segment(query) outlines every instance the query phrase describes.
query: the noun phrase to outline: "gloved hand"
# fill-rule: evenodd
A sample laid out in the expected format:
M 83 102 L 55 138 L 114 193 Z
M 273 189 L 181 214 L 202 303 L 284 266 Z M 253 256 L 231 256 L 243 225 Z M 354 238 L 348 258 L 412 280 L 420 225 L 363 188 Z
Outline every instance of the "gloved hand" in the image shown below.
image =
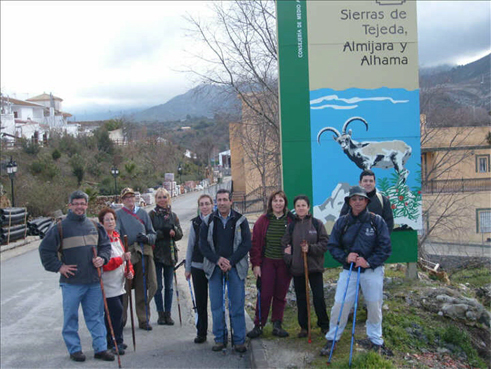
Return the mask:
M 138 243 L 142 243 L 147 244 L 148 242 L 148 237 L 145 235 L 141 233 L 139 233 L 136 238 L 136 240 Z

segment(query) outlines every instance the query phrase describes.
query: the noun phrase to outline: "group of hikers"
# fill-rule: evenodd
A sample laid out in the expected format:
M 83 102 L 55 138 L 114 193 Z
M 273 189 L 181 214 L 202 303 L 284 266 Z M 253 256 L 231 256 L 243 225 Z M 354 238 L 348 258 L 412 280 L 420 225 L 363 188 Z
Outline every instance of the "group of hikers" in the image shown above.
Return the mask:
M 297 337 L 310 339 L 310 289 L 318 326 L 327 339 L 320 355 L 331 355 L 345 327 L 353 304 L 357 304 L 359 285 L 362 291 L 367 310 L 366 332 L 372 349 L 379 352 L 383 344 L 382 331 L 382 315 L 384 263 L 391 253 L 390 234 L 394 223 L 389 201 L 375 189 L 375 173 L 366 169 L 360 174 L 359 186 L 351 187 L 343 208 L 329 236 L 322 221 L 311 216 L 309 198 L 302 194 L 293 199 L 293 211 L 289 210 L 286 194 L 280 190 L 272 193 L 268 200 L 266 213 L 257 218 L 251 233 L 247 218 L 233 209 L 230 190 L 219 189 L 214 199 L 206 193 L 198 197 L 198 215 L 191 220 L 184 272 L 192 293 L 191 280 L 194 288 L 197 334 L 193 342 L 199 344 L 207 341 L 208 325 L 208 299 L 210 303 L 214 340 L 213 351 L 224 351 L 228 346 L 229 329 L 232 349 L 241 354 L 247 351 L 246 337 L 252 339 L 262 336 L 271 309 L 272 335 L 285 338 L 290 335 L 282 326 L 287 294 L 292 278 L 297 302 L 299 331 Z M 64 318 L 62 334 L 72 361 L 85 361 L 78 333 L 78 309 L 81 304 L 87 327 L 92 337 L 94 358 L 109 361 L 124 354 L 127 346 L 123 338 L 123 328 L 126 324 L 128 307 L 133 320 L 131 288 L 135 290 L 134 300 L 139 329 L 151 331 L 149 303 L 154 296 L 159 325 L 174 325 L 171 312 L 178 257 L 176 243 L 184 236 L 178 217 L 172 210 L 170 194 L 162 187 L 155 192 L 156 207 L 149 212 L 135 205 L 135 193 L 130 187 L 121 192 L 122 208 L 116 211 L 110 208 L 103 208 L 98 215 L 99 223 L 86 217 L 89 196 L 80 190 L 70 194 L 67 216 L 50 229 L 40 244 L 39 250 L 42 263 L 46 270 L 60 273 Z M 327 250 L 343 267 L 337 285 L 334 304 L 329 318 L 325 302 L 323 276 L 325 254 Z M 253 329 L 246 333 L 245 314 L 245 282 L 249 269 L 249 259 L 258 289 Z M 228 295 L 229 327 L 225 317 L 226 291 Z M 357 279 L 350 278 L 352 271 L 357 271 Z

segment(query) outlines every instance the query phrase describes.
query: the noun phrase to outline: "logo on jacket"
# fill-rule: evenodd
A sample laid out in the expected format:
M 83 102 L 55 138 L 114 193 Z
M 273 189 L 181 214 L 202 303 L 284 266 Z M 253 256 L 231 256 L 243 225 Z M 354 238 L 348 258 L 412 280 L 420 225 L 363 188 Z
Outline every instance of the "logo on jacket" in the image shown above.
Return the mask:
M 366 228 L 365 235 L 368 237 L 374 236 L 375 232 L 373 229 L 374 228 L 369 227 L 371 228 Z

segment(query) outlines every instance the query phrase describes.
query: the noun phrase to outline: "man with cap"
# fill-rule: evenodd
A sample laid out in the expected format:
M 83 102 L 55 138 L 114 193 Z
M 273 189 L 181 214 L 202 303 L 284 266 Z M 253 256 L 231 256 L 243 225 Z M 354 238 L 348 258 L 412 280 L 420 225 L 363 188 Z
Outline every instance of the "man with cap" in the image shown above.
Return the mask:
M 111 255 L 111 246 L 109 238 L 105 230 L 101 225 L 90 220 L 85 216 L 88 205 L 88 194 L 78 190 L 72 193 L 69 198 L 68 213 L 65 219 L 50 228 L 39 247 L 39 251 L 42 264 L 47 271 L 60 272 L 60 285 L 62 293 L 64 320 L 62 334 L 71 359 L 78 362 L 84 362 L 86 357 L 82 350 L 78 329 L 79 308 L 81 304 L 86 325 L 92 337 L 92 343 L 95 358 L 107 361 L 114 361 L 114 355 L 107 351 L 106 331 L 104 319 L 104 311 L 103 298 L 97 269 L 108 263 Z M 97 256 L 93 257 L 95 248 Z
M 117 216 L 117 228 L 121 236 L 127 235 L 128 239 L 129 250 L 131 253 L 131 261 L 133 265 L 135 273 L 133 280 L 127 280 L 126 291 L 131 291 L 131 284 L 135 290 L 135 300 L 136 312 L 139 323 L 139 327 L 144 330 L 151 331 L 152 327 L 149 322 L 150 316 L 150 309 L 149 304 L 155 293 L 157 286 L 155 266 L 153 259 L 153 249 L 156 239 L 156 233 L 153 228 L 151 220 L 147 212 L 143 209 L 135 205 L 135 194 L 132 188 L 124 188 L 121 193 L 121 200 L 124 206 L 116 212 Z M 124 313 L 123 321 L 126 322 L 126 316 L 128 301 L 127 295 L 123 295 Z
M 371 170 L 363 170 L 360 175 L 359 180 L 359 186 L 365 189 L 366 192 L 369 199 L 368 211 L 381 216 L 386 222 L 389 232 L 391 234 L 394 226 L 394 219 L 390 201 L 387 196 L 382 195 L 376 188 L 376 180 L 375 173 Z M 349 205 L 345 202 L 341 210 L 340 215 L 344 215 L 348 213 L 349 209 Z
M 370 200 L 366 192 L 362 187 L 353 186 L 345 200 L 349 207 L 348 214 L 342 216 L 336 221 L 329 239 L 328 248 L 333 258 L 343 265 L 343 269 L 339 276 L 335 296 L 335 301 L 331 311 L 330 331 L 326 334 L 327 343 L 321 351 L 321 355 L 329 355 L 333 344 L 339 340 L 346 325 L 350 311 L 355 299 L 357 278 L 350 277 L 342 313 L 336 337 L 336 328 L 348 280 L 350 265 L 353 264 L 353 269 L 357 271 L 360 267 L 360 285 L 367 307 L 366 333 L 369 339 L 371 349 L 379 352 L 383 346 L 382 331 L 382 314 L 384 269 L 383 264 L 391 254 L 391 244 L 387 225 L 381 216 L 369 212 L 367 208 Z

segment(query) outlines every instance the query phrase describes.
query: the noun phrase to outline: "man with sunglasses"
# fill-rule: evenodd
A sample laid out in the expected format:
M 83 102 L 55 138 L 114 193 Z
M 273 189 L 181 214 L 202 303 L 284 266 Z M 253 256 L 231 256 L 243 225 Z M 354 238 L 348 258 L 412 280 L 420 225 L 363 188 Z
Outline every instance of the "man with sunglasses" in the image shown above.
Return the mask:
M 62 334 L 71 359 L 78 362 L 84 362 L 86 357 L 82 350 L 78 329 L 78 311 L 81 304 L 87 328 L 92 335 L 92 345 L 95 353 L 93 358 L 109 361 L 114 361 L 114 355 L 107 351 L 106 331 L 104 319 L 104 307 L 97 269 L 108 263 L 111 255 L 111 246 L 109 238 L 105 230 L 101 225 L 90 220 L 85 216 L 88 205 L 88 195 L 78 190 L 72 193 L 69 198 L 69 210 L 65 219 L 50 229 L 40 244 L 39 251 L 42 264 L 47 271 L 60 272 L 60 285 L 62 293 L 64 320 Z M 97 257 L 92 256 L 94 247 L 97 251 Z
M 326 336 L 327 344 L 321 351 L 321 355 L 329 355 L 332 347 L 339 340 L 346 325 L 351 308 L 355 300 L 357 278 L 349 278 L 350 270 L 360 270 L 360 277 L 359 282 L 367 307 L 366 331 L 370 342 L 370 348 L 379 353 L 383 345 L 382 330 L 382 318 L 384 263 L 391 254 L 391 244 L 387 225 L 381 216 L 372 213 L 368 211 L 369 198 L 365 190 L 359 186 L 353 186 L 345 200 L 349 207 L 349 213 L 340 217 L 335 223 L 329 239 L 328 248 L 333 258 L 343 265 L 343 269 L 339 276 L 335 296 L 335 302 L 331 311 L 330 329 Z M 342 304 L 343 308 L 338 328 L 337 326 Z

